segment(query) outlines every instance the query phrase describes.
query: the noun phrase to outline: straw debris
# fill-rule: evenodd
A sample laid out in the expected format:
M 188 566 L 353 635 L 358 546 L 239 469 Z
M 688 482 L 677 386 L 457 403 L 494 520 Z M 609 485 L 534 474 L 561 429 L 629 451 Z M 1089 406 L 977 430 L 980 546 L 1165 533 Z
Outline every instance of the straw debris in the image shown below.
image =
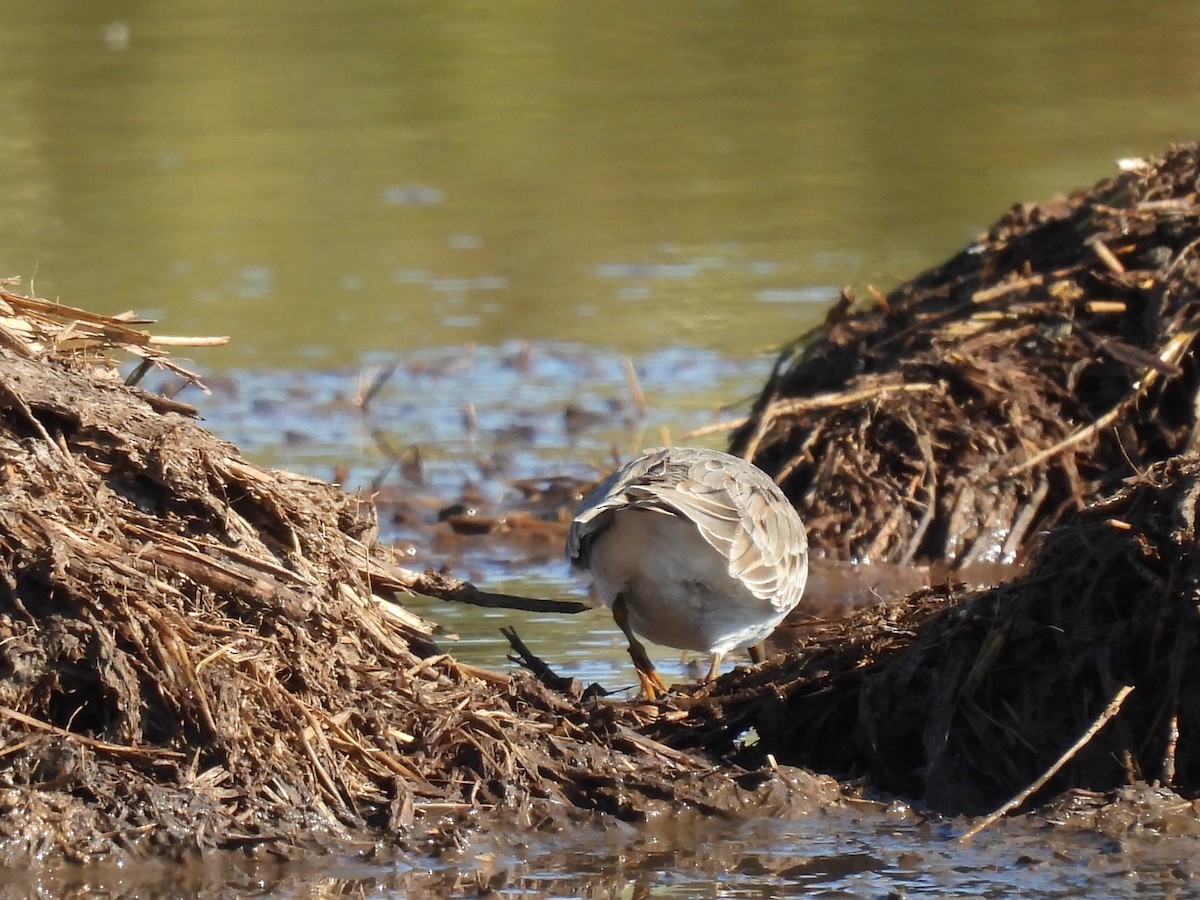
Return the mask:
M 984 813 L 1035 785 L 1042 801 L 1072 786 L 1107 791 L 1136 782 L 1160 783 L 1193 796 L 1200 792 L 1200 700 L 1189 687 L 1200 677 L 1200 544 L 1196 515 L 1200 492 L 1200 457 L 1188 455 L 1163 462 L 1052 532 L 1036 552 L 1028 573 L 987 592 L 945 588 L 853 615 L 815 630 L 796 652 L 759 670 L 738 670 L 723 678 L 713 693 L 683 700 L 689 716 L 658 737 L 684 748 L 699 745 L 720 750 L 746 766 L 768 751 L 783 761 L 847 777 L 864 775 L 879 789 L 920 798 L 942 811 Z M 752 748 L 738 748 L 737 736 L 753 726 L 761 738 Z M 1054 766 L 1052 779 L 1035 781 Z
M 123 322 L 120 342 L 98 333 L 113 321 L 6 292 L 8 343 L 0 349 L 0 812 L 0 864 L 152 853 L 179 855 L 234 849 L 285 855 L 386 842 L 429 849 L 454 837 L 481 810 L 505 810 L 510 822 L 552 829 L 591 809 L 634 820 L 682 807 L 730 816 L 765 803 L 782 811 L 837 797 L 837 784 L 801 774 L 733 772 L 644 738 L 634 728 L 652 710 L 552 693 L 531 677 L 482 671 L 456 662 L 436 645 L 438 628 L 397 605 L 395 593 L 417 583 L 454 595 L 465 589 L 452 579 L 412 578 L 378 542 L 370 506 L 322 482 L 253 465 L 190 419 L 187 406 L 121 384 L 108 357 L 124 349 L 188 376 Z
M 749 419 L 734 436 L 734 448 L 774 473 L 806 518 L 813 544 L 831 556 L 909 564 L 922 559 L 962 566 L 982 561 L 1027 560 L 1027 572 L 985 592 L 948 584 L 838 620 L 797 625 L 795 652 L 760 670 L 736 670 L 708 691 L 681 701 L 688 714 L 654 734 L 680 748 L 703 747 L 749 766 L 764 754 L 843 777 L 866 776 L 872 785 L 954 812 L 1004 812 L 1075 787 L 1108 792 L 1132 783 L 1160 783 L 1193 797 L 1200 793 L 1200 709 L 1195 700 L 1200 572 L 1196 524 L 1200 471 L 1197 449 L 1198 369 L 1194 345 L 1200 311 L 1200 146 L 1186 144 L 1157 160 L 1140 161 L 1092 189 L 1042 206 L 1017 206 L 968 249 L 860 311 L 851 310 L 848 294 L 820 328 L 784 354 Z
M 951 260 L 861 307 L 847 290 L 821 326 L 783 353 L 748 419 L 735 433 L 731 447 L 775 476 L 809 524 L 811 545 L 837 558 L 907 563 L 927 558 L 960 565 L 1026 558 L 1034 538 L 1101 493 L 1113 490 L 1124 476 L 1195 446 L 1197 369 L 1191 347 L 1200 326 L 1200 210 L 1196 194 L 1200 150 L 1186 144 L 1155 160 L 1127 162 L 1119 174 L 1085 191 L 1041 205 L 1019 205 Z

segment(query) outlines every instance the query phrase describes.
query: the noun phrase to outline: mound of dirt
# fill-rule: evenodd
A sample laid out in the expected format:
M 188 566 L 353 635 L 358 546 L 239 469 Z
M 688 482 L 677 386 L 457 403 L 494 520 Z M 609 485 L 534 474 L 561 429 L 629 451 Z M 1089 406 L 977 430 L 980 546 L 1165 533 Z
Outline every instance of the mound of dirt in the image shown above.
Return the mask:
M 749 458 L 776 477 L 809 526 L 811 546 L 836 558 L 907 563 L 922 559 L 964 564 L 1025 557 L 1033 538 L 1137 470 L 1193 447 L 1196 441 L 1198 368 L 1191 348 L 1200 323 L 1200 206 L 1197 202 L 1200 148 L 1191 144 L 1174 148 L 1162 159 L 1126 163 L 1126 170 L 1088 190 L 1042 205 L 1019 205 L 952 259 L 857 310 L 848 291 L 817 330 L 782 354 L 750 417 L 734 436 L 730 451 Z
M 1200 538 L 1196 520 L 1200 491 L 1200 457 L 1192 455 L 1168 460 L 1055 529 L 1036 552 L 1026 575 L 986 592 L 937 589 L 816 628 L 794 653 L 758 669 L 740 669 L 724 677 L 709 694 L 678 700 L 688 717 L 656 729 L 658 737 L 680 747 L 703 747 L 749 766 L 768 752 L 783 761 L 846 777 L 866 775 L 875 788 L 925 800 L 935 809 L 956 813 L 982 813 L 997 806 L 1033 782 L 1080 738 L 1125 688 L 1132 688 L 1117 712 L 1072 756 L 1035 799 L 1044 799 L 1072 786 L 1105 791 L 1136 782 L 1162 783 L 1192 797 L 1200 793 L 1200 699 L 1188 686 L 1200 680 Z M 760 737 L 753 747 L 741 750 L 736 739 L 752 726 Z
M 1200 787 L 1200 698 L 1189 686 L 1200 680 L 1200 547 L 1196 513 L 1200 492 L 1200 458 L 1188 456 L 1162 463 L 1121 491 L 1052 532 L 1035 556 L 1029 573 L 927 622 L 914 643 L 867 678 L 859 700 L 858 744 L 874 781 L 908 794 L 923 796 L 939 808 L 979 812 L 1018 792 L 1083 734 L 1124 686 L 1133 688 L 1117 715 L 1069 761 L 1047 791 L 1078 785 L 1104 790 L 1141 780 L 1179 786 L 1194 794 Z

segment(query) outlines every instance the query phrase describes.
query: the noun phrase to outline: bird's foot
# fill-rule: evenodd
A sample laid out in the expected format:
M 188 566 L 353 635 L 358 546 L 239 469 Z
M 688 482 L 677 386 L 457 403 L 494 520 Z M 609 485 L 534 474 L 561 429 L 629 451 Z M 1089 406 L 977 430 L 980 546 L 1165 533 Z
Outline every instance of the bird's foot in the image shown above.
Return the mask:
M 718 678 L 721 664 L 724 654 L 720 653 L 713 653 L 709 671 L 704 679 L 702 679 L 702 683 L 710 683 L 714 681 Z
M 654 667 L 650 665 L 648 672 L 635 662 L 641 688 L 640 696 L 648 700 L 656 700 L 668 693 L 670 689 L 663 681 Z

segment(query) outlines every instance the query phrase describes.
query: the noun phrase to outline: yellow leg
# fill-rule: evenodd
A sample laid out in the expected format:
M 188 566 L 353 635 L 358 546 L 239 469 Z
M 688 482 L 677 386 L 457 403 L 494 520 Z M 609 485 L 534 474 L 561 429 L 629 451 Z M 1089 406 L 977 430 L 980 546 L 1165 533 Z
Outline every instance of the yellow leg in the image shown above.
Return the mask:
M 718 677 L 720 665 L 723 658 L 723 653 L 713 653 L 709 672 L 704 680 L 706 682 L 714 681 Z
M 646 698 L 652 700 L 668 692 L 668 687 L 659 676 L 644 647 L 634 634 L 629 626 L 627 605 L 623 596 L 618 594 L 613 603 L 612 608 L 614 619 L 628 641 L 630 655 L 637 671 L 643 694 Z

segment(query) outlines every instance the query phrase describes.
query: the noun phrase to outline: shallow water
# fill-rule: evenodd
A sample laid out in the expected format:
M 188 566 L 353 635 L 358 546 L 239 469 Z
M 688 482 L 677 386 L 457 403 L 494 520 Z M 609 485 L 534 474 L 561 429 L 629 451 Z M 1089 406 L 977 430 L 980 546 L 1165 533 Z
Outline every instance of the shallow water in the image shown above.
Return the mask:
M 401 356 L 365 410 L 352 401 L 380 370 L 378 366 L 314 373 L 240 372 L 211 381 L 212 396 L 189 395 L 213 431 L 233 441 L 252 458 L 327 479 L 340 478 L 347 488 L 381 496 L 381 539 L 407 548 L 410 568 L 445 567 L 487 589 L 540 597 L 583 599 L 584 586 L 568 574 L 560 537 L 552 543 L 459 537 L 436 525 L 438 512 L 468 492 L 478 503 L 502 509 L 520 498 L 513 481 L 548 476 L 594 477 L 611 458 L 675 439 L 689 428 L 736 416 L 718 406 L 724 398 L 746 397 L 765 378 L 768 360 L 744 364 L 710 353 L 665 350 L 639 358 L 635 378 L 647 401 L 644 416 L 635 409 L 622 356 L 583 346 L 513 344 L 498 348 L 447 349 Z M 409 605 L 460 637 L 446 648 L 465 662 L 505 669 L 508 644 L 499 634 L 500 626 L 515 626 L 527 644 L 566 675 L 620 686 L 630 680 L 624 639 L 603 609 L 564 618 L 417 599 Z M 388 518 L 386 496 L 416 497 L 420 529 Z M 422 450 L 419 478 L 395 461 L 413 446 Z M 666 651 L 664 671 L 682 678 L 676 651 Z M 568 424 L 567 409 L 587 412 L 591 418 L 584 425 Z M 718 445 L 724 434 L 719 432 L 707 442 Z
M 1156 153 L 1172 141 L 1194 139 L 1200 115 L 1200 9 L 1194 2 L 974 5 L 925 0 L 889 9 L 876 4 L 591 3 L 369 2 L 350 6 L 298 1 L 71 4 L 0 2 L 0 206 L 0 274 L 23 276 L 35 292 L 107 313 L 130 308 L 159 319 L 162 333 L 231 335 L 229 347 L 193 354 L 215 393 L 191 395 L 212 428 L 256 460 L 373 490 L 427 496 L 426 515 L 469 488 L 489 504 L 508 503 L 515 478 L 587 474 L 614 458 L 743 414 L 779 347 L 817 321 L 842 285 L 886 287 L 951 254 L 1008 206 L 1107 177 L 1118 157 Z M 473 891 L 476 851 L 490 853 L 505 895 L 779 896 L 808 889 L 832 895 L 1193 894 L 1194 867 L 1176 840 L 1138 834 L 1125 845 L 1008 822 L 967 849 L 948 841 L 954 827 L 866 807 L 857 814 L 674 832 L 610 824 L 607 831 L 479 844 L 433 862 L 318 861 L 280 871 L 115 872 L 26 885 L 35 894 L 225 892 L 394 894 Z M 602 610 L 569 620 L 427 603 L 423 611 L 459 634 L 455 655 L 496 669 L 508 666 L 497 626 L 511 623 L 556 669 L 614 687 L 633 682 L 622 639 Z M 578 592 L 553 547 L 417 543 L 402 523 L 383 520 L 384 535 L 412 548 L 412 565 L 445 563 L 484 586 L 546 597 Z M 353 402 L 378 373 L 392 371 L 365 412 Z M 624 364 L 631 359 L 648 409 L 641 415 Z M 660 652 L 666 676 L 684 677 L 672 651 Z M 721 447 L 721 430 L 699 440 Z
M 227 859 L 181 869 L 150 865 L 123 869 L 47 870 L 0 885 L 0 896 L 228 896 L 313 896 L 329 894 L 376 898 L 403 896 L 608 897 L 770 898 L 811 894 L 827 897 L 1183 897 L 1200 895 L 1200 870 L 1194 858 L 1195 838 L 1143 835 L 1132 841 L 1118 841 L 1082 832 L 1050 832 L 1019 822 L 1003 823 L 966 846 L 956 843 L 962 822 L 924 819 L 902 805 L 863 804 L 863 809 L 820 814 L 795 823 L 764 820 L 737 823 L 677 822 L 635 827 L 613 822 L 560 834 L 522 833 L 518 839 L 482 832 L 430 857 L 394 857 L 384 850 L 353 859 L 316 858 L 302 863 L 268 864 Z
M 678 441 L 686 426 L 721 425 L 745 413 L 717 406 L 722 397 L 749 397 L 764 378 L 769 361 L 745 366 L 715 354 L 669 350 L 643 356 L 634 368 L 637 382 L 647 401 L 644 415 L 632 403 L 623 358 L 591 348 L 559 344 L 426 352 L 392 359 L 365 409 L 353 401 L 381 372 L 380 367 L 312 373 L 243 372 L 213 380 L 210 397 L 193 396 L 209 428 L 237 444 L 249 457 L 329 480 L 377 498 L 381 539 L 406 551 L 402 560 L 410 569 L 445 568 L 487 590 L 552 599 L 586 599 L 586 585 L 570 574 L 563 556 L 564 529 L 527 530 L 504 534 L 458 535 L 438 515 L 464 497 L 464 506 L 483 517 L 521 506 L 523 495 L 514 484 L 527 479 L 592 478 L 617 455 L 626 458 L 651 445 Z M 481 608 L 415 597 L 405 603 L 457 637 L 442 644 L 461 661 L 494 669 L 507 668 L 509 647 L 499 628 L 514 626 L 528 646 L 563 675 L 616 688 L 634 685 L 624 638 L 604 608 L 566 617 Z M 816 559 L 806 594 L 806 608 L 826 615 L 905 594 L 935 582 L 935 577 L 911 567 L 851 566 Z M 654 654 L 666 677 L 682 680 L 692 673 L 677 651 L 661 647 Z M 984 584 L 1016 573 L 995 566 L 978 574 Z M 693 441 L 719 447 L 729 432 L 723 428 Z M 546 516 L 574 507 L 570 499 L 546 511 Z M 420 467 L 405 462 L 414 448 L 420 451 Z

